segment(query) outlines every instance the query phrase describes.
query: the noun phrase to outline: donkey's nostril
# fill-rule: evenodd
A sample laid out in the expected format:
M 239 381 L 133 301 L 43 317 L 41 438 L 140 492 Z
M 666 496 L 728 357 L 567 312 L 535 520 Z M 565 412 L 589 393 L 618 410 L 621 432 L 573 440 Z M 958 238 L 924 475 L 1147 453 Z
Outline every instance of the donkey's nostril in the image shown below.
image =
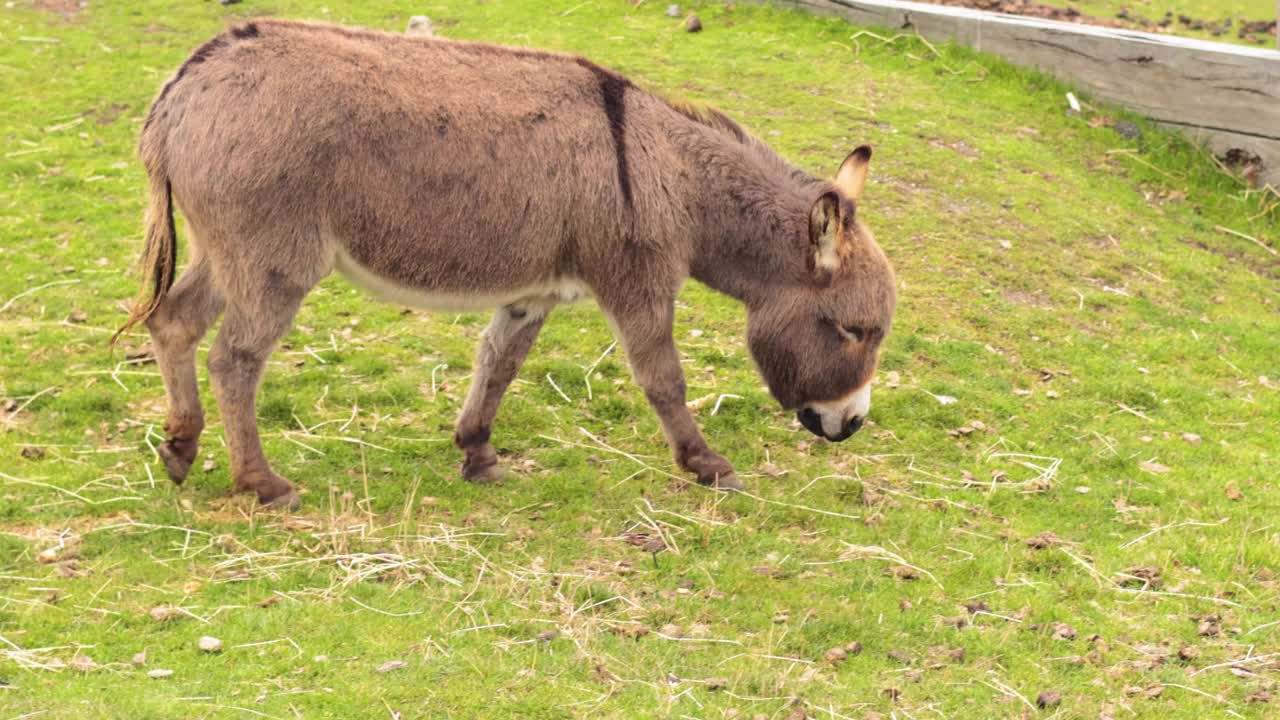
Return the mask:
M 825 437 L 822 427 L 821 418 L 818 413 L 811 408 L 806 407 L 797 413 L 797 419 L 805 428 L 815 435 Z
M 855 416 L 850 419 L 846 427 L 846 432 L 849 436 L 855 433 L 864 425 L 864 418 L 861 416 Z

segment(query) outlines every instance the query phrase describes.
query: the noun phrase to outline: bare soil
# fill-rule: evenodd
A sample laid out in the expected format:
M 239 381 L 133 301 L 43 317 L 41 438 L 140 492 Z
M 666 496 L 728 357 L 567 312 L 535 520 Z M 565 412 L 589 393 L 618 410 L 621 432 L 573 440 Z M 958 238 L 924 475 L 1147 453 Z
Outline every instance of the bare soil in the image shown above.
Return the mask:
M 1213 20 L 1169 13 L 1158 19 L 1144 17 L 1124 9 L 1113 18 L 1087 15 L 1074 8 L 1062 8 L 1031 0 L 918 0 L 925 3 L 962 7 L 1052 20 L 1119 28 L 1135 29 L 1153 32 L 1177 33 L 1183 30 L 1204 33 L 1218 37 L 1234 32 L 1239 39 L 1262 45 L 1273 43 L 1277 33 L 1277 20 L 1255 20 L 1224 18 Z

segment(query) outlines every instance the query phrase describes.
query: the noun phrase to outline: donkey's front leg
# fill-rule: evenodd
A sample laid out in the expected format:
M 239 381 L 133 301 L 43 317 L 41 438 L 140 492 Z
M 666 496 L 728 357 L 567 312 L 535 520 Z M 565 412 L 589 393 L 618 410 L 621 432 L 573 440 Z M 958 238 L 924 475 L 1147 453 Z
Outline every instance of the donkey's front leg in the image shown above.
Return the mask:
M 465 479 L 475 482 L 489 482 L 499 479 L 503 473 L 497 463 L 497 454 L 490 442 L 493 421 L 505 390 L 516 376 L 554 303 L 542 300 L 503 307 L 498 310 L 482 336 L 477 353 L 472 382 L 462 411 L 458 420 L 454 439 L 457 446 L 466 453 L 462 471 Z
M 699 483 L 723 490 L 743 490 L 743 485 L 726 459 L 709 448 L 701 434 L 686 404 L 686 386 L 673 336 L 674 303 L 665 303 L 654 309 L 610 314 L 614 326 L 620 335 L 632 367 L 633 375 L 660 419 L 668 442 L 679 466 L 696 474 Z

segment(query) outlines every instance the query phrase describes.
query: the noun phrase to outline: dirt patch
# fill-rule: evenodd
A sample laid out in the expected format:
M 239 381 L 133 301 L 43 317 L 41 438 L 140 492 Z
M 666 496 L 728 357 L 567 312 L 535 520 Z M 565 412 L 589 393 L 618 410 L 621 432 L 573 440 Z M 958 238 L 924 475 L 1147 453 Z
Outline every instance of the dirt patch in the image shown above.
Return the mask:
M 82 10 L 80 0 L 34 0 L 33 5 L 35 9 L 57 14 L 68 20 L 73 19 Z
M 922 0 L 927 3 L 932 4 L 953 6 L 1060 21 L 1094 24 L 1115 27 L 1130 27 L 1119 21 L 1085 15 L 1073 8 L 1060 8 L 1029 0 Z
M 1073 8 L 1056 7 L 1032 0 L 917 0 L 925 3 L 968 8 L 1051 20 L 1118 28 L 1135 29 L 1159 33 L 1176 33 L 1183 29 L 1196 32 L 1207 33 L 1216 37 L 1234 32 L 1239 39 L 1261 45 L 1273 43 L 1277 35 L 1277 20 L 1253 20 L 1238 18 L 1203 19 L 1170 12 L 1159 18 L 1147 18 L 1124 8 L 1111 18 L 1087 15 Z

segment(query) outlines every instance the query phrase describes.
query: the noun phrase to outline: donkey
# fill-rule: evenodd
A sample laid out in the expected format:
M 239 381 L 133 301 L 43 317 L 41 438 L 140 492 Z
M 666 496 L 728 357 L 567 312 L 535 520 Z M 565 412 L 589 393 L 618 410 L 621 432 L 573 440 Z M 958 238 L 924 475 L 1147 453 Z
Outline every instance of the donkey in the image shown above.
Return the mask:
M 266 361 L 310 290 L 334 269 L 382 299 L 429 309 L 497 310 L 480 343 L 471 386 L 453 436 L 465 456 L 461 475 L 479 483 L 501 475 L 490 432 L 501 400 L 554 305 L 592 295 L 624 345 L 634 378 L 657 413 L 678 465 L 715 489 L 743 489 L 730 463 L 707 446 L 685 402 L 686 388 L 673 335 L 673 303 L 684 280 L 690 276 L 746 305 L 749 351 L 773 396 L 812 433 L 839 442 L 859 430 L 870 408 L 870 384 L 896 303 L 892 266 L 856 213 L 872 150 L 862 145 L 845 159 L 831 182 L 793 168 L 720 112 L 668 101 L 581 57 L 468 42 L 403 36 L 307 22 L 260 20 L 232 27 L 200 46 L 162 87 L 145 120 L 139 151 L 151 184 L 142 267 L 148 280 L 122 331 L 145 321 L 167 392 L 166 441 L 158 448 L 171 480 L 181 485 L 191 468 L 204 422 L 194 365 L 197 344 L 220 314 L 225 318 L 207 359 L 224 426 L 235 489 L 254 492 L 264 505 L 297 506 L 295 486 L 272 470 L 260 444 L 254 401 Z M 191 251 L 187 268 L 176 283 L 175 202 L 189 223 Z

